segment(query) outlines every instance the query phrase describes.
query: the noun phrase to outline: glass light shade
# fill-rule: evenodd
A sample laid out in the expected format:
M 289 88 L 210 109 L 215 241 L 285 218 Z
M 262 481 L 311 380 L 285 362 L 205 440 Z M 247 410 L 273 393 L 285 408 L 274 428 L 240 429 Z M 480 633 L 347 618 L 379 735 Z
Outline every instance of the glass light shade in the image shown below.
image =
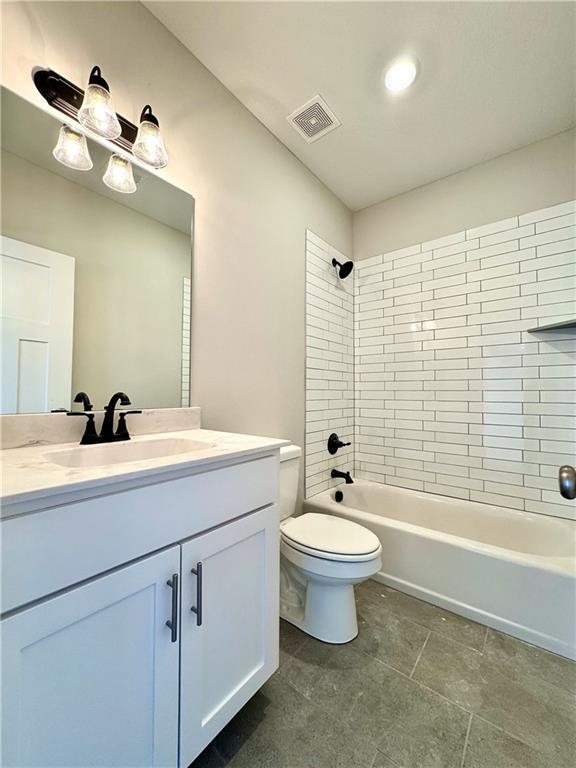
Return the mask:
M 399 92 L 408 88 L 414 81 L 418 73 L 418 63 L 412 56 L 396 60 L 387 70 L 385 76 L 385 85 L 388 90 L 394 92 Z
M 140 123 L 136 139 L 132 149 L 134 155 L 144 162 L 155 168 L 164 168 L 168 163 L 168 157 L 158 124 L 143 119 Z
M 99 135 L 109 139 L 115 139 L 121 135 L 122 129 L 112 105 L 110 93 L 107 89 L 96 83 L 90 83 L 85 92 L 82 104 L 78 112 L 78 119 L 81 124 Z
M 127 194 L 135 192 L 137 188 L 134 180 L 132 167 L 131 163 L 120 155 L 112 154 L 110 158 L 103 180 L 108 187 L 118 192 Z
M 84 135 L 74 130 L 67 125 L 63 125 L 60 130 L 58 141 L 53 151 L 53 156 L 62 164 L 70 168 L 83 171 L 87 171 L 93 168 L 93 164 L 89 154 L 86 138 Z

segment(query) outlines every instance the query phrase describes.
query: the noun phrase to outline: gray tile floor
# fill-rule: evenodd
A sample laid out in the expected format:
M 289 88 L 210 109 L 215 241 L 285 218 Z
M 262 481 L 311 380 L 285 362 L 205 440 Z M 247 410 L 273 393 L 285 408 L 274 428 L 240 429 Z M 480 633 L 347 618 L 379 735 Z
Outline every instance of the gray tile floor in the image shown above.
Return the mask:
M 309 637 L 282 621 L 280 669 L 193 764 L 193 768 L 419 768 L 574 768 L 576 764 L 576 664 L 369 580 L 356 589 L 360 630 L 357 639 L 345 646 L 329 646 Z

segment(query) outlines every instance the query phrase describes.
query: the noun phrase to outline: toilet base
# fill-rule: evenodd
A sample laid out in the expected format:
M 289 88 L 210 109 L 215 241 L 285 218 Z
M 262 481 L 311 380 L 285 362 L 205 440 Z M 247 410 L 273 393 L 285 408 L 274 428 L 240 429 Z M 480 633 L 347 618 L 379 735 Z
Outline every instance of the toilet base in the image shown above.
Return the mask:
M 355 568 L 355 572 L 342 573 L 340 578 L 335 570 L 326 561 L 314 562 L 299 553 L 288 551 L 289 559 L 282 553 L 280 569 L 280 616 L 304 632 L 324 642 L 334 644 L 344 644 L 353 640 L 358 634 L 358 629 L 354 589 L 354 584 L 364 581 L 376 572 L 380 566 L 380 559 Z M 321 568 L 329 569 L 334 572 L 321 574 L 315 571 Z M 317 566 L 314 570 L 307 566 Z M 293 559 L 299 560 L 297 565 Z
M 280 616 L 307 634 L 321 641 L 332 644 L 345 644 L 355 639 L 358 634 L 354 589 L 352 585 L 331 586 L 309 582 L 306 589 L 305 602 L 303 609 L 294 611 L 290 605 L 283 605 L 282 597 L 280 604 Z

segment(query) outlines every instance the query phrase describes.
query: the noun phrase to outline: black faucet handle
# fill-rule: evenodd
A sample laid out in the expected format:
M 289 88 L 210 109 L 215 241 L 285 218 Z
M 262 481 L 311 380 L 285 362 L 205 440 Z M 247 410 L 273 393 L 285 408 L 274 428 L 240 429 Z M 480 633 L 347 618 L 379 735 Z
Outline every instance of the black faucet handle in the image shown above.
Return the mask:
M 120 439 L 129 440 L 130 436 L 127 427 L 126 420 L 126 416 L 133 414 L 141 414 L 143 410 L 130 410 L 128 411 L 119 411 L 118 414 L 119 418 L 118 421 L 118 425 L 115 434 L 116 438 Z
M 95 422 L 95 414 L 91 412 L 73 411 L 68 411 L 67 416 L 83 416 L 87 418 L 86 427 L 82 438 L 80 442 L 80 445 L 93 444 L 101 441 L 96 431 Z

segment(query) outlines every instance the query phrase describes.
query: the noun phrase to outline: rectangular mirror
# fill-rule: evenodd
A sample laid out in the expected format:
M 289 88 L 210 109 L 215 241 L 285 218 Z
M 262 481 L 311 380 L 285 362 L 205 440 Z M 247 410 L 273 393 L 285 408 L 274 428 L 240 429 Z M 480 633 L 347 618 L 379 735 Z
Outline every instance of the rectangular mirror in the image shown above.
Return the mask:
M 53 156 L 62 124 L 55 118 L 2 87 L 1 152 L 2 368 L 1 413 L 31 413 L 70 408 L 76 392 L 87 391 L 96 409 L 100 409 L 117 389 L 127 393 L 136 409 L 189 406 L 192 227 L 194 198 L 157 176 L 133 166 L 137 190 L 131 194 L 117 192 L 102 183 L 111 152 L 88 138 L 88 150 L 94 167 L 86 172 L 66 167 Z

